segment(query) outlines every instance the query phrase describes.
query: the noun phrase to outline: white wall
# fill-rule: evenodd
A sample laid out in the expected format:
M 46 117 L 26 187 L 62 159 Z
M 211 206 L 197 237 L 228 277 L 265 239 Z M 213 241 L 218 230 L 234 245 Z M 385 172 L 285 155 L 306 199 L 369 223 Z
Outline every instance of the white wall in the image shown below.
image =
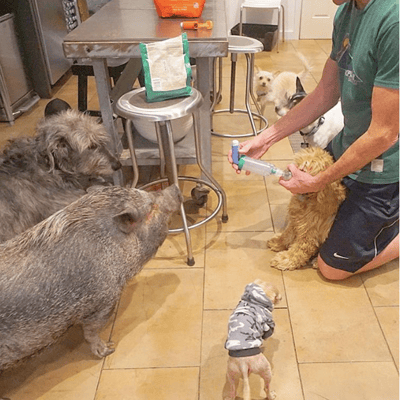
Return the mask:
M 299 32 L 302 0 L 281 0 L 285 11 L 285 38 L 289 40 L 292 39 L 299 39 Z M 244 13 L 243 22 L 265 24 L 277 24 L 277 17 L 278 15 L 276 11 L 255 9 L 254 10 L 248 9 Z M 225 0 L 227 15 L 227 19 L 228 27 L 231 28 L 239 22 L 240 6 L 244 0 Z

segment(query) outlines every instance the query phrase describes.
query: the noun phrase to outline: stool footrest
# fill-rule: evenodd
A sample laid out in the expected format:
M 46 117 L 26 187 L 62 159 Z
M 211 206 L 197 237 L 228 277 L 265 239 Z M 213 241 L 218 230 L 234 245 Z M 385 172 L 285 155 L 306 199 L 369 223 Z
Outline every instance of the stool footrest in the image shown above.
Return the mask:
M 259 114 L 255 112 L 251 112 L 252 116 L 258 118 L 264 122 L 264 126 L 261 127 L 258 131 L 250 133 L 240 134 L 226 134 L 218 133 L 213 131 L 211 132 L 214 136 L 231 138 L 246 137 L 256 136 L 259 134 L 265 129 L 267 128 L 269 124 L 266 118 Z M 234 109 L 232 113 L 230 109 L 220 109 L 222 110 L 217 110 L 212 113 L 216 114 L 225 113 L 231 113 L 229 114 L 238 113 L 242 113 L 248 115 L 248 114 L 247 110 L 241 109 Z
M 218 199 L 218 203 L 216 207 L 211 214 L 200 221 L 189 226 L 188 225 L 188 230 L 196 228 L 206 223 L 212 219 L 217 215 L 221 208 L 223 204 L 223 197 L 220 191 L 211 183 L 206 181 L 199 178 L 192 177 L 186 176 L 178 176 L 178 181 L 189 181 L 202 184 L 208 187 L 217 195 Z M 148 188 L 156 185 L 162 183 L 168 182 L 168 178 L 161 178 L 161 179 L 151 182 L 140 187 L 139 189 L 144 190 Z M 174 229 L 170 229 L 168 233 L 180 233 L 184 231 L 184 228 L 178 228 Z M 227 222 L 227 219 L 223 222 Z

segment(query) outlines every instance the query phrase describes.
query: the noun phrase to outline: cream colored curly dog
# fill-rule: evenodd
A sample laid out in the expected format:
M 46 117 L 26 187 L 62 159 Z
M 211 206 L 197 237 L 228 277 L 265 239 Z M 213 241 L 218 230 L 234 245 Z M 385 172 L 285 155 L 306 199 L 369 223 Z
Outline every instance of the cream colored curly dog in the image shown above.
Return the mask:
M 320 247 L 327 237 L 332 225 L 339 207 L 345 198 L 346 189 L 338 180 L 328 185 L 320 192 L 292 196 L 288 208 L 287 225 L 283 232 L 277 235 L 267 242 L 269 248 L 278 253 L 271 261 L 270 265 L 281 270 L 294 270 L 305 266 L 312 257 L 316 256 Z M 313 176 L 329 167 L 334 161 L 331 155 L 323 149 L 315 147 L 310 147 L 300 150 L 294 157 L 294 161 L 298 168 L 309 173 Z M 316 268 L 316 263 L 312 266 Z

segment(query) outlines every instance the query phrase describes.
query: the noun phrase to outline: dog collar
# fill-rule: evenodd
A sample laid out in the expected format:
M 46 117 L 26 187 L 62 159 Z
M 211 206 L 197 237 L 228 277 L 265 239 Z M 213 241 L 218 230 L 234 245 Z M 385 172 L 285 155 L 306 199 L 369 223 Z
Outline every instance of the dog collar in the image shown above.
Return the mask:
M 300 133 L 303 138 L 314 135 L 318 130 L 323 123 L 325 122 L 325 118 L 324 117 L 320 117 L 316 126 L 314 126 L 310 132 L 306 133 L 300 130 Z M 303 142 L 301 144 L 301 148 L 305 148 L 309 147 L 309 145 L 304 139 Z
M 301 131 L 301 130 L 299 131 L 302 136 L 310 136 L 315 134 L 323 123 L 325 122 L 325 118 L 324 117 L 320 117 L 317 125 L 313 127 L 311 131 L 306 133 L 306 132 Z
M 268 94 L 265 92 L 256 92 L 257 96 L 262 97 L 260 96 L 265 96 Z

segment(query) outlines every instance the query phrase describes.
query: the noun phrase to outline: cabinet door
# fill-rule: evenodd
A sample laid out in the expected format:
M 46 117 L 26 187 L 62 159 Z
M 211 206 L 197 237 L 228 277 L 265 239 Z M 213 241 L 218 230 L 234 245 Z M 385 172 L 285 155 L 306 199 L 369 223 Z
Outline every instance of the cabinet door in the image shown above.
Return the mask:
M 332 37 L 333 21 L 337 6 L 330 0 L 302 0 L 302 9 L 300 25 L 300 39 L 329 39 Z

